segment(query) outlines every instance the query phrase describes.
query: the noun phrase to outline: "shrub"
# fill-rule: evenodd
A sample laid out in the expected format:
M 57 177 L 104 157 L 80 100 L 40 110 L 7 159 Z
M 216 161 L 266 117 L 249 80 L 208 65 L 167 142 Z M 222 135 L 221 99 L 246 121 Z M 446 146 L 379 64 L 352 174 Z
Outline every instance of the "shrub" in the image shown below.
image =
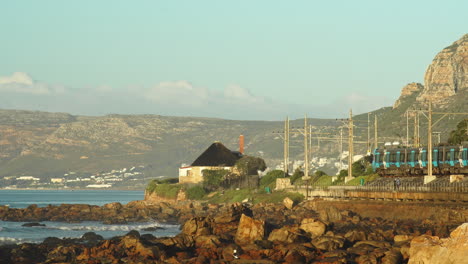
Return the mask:
M 276 187 L 276 179 L 279 178 L 283 178 L 284 176 L 284 171 L 280 170 L 274 170 L 267 173 L 267 174 L 260 179 L 260 184 L 261 188 L 268 187 L 272 188 Z
M 228 171 L 226 170 L 204 170 L 202 171 L 203 177 L 203 187 L 207 190 L 212 191 L 220 188 L 220 186 L 224 178 L 228 173 Z
M 182 186 L 178 184 L 158 183 L 158 181 L 156 180 L 152 180 L 148 185 L 146 189 L 149 193 L 153 193 L 153 191 L 157 195 L 161 197 L 172 199 L 177 197 L 177 194 L 182 187 Z
M 238 170 L 241 175 L 258 175 L 258 171 L 263 171 L 266 169 L 266 165 L 264 160 L 260 158 L 256 157 L 248 156 L 244 156 L 236 162 L 235 166 Z
M 206 193 L 205 189 L 201 186 L 200 185 L 196 185 L 196 186 L 191 187 L 186 190 L 187 195 L 189 199 L 194 200 L 198 200 L 203 199 L 206 194 Z
M 303 171 L 298 168 L 297 167 L 290 179 L 291 184 L 293 184 L 302 178 L 304 175 Z

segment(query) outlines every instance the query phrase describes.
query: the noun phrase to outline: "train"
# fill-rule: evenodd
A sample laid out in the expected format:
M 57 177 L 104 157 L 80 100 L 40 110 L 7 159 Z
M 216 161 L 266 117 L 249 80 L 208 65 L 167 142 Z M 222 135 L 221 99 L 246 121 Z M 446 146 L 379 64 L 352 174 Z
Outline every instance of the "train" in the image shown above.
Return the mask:
M 422 176 L 428 174 L 428 147 L 412 148 L 391 147 L 378 148 L 373 151 L 372 167 L 374 172 L 384 177 L 405 177 Z M 434 176 L 455 175 L 468 175 L 468 143 L 457 145 L 441 145 L 432 147 L 432 173 Z

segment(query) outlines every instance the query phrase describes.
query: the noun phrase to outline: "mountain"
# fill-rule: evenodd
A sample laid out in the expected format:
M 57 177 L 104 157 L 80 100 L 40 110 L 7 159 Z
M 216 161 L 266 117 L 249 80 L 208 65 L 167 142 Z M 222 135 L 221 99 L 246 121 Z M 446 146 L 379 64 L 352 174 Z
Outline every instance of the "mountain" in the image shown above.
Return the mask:
M 192 117 L 176 117 L 153 115 L 111 115 L 94 117 L 88 116 L 77 116 L 64 113 L 54 113 L 12 110 L 0 110 L 0 176 L 14 175 L 59 176 L 71 171 L 95 173 L 136 166 L 145 166 L 147 177 L 153 177 L 162 175 L 175 177 L 178 173 L 178 169 L 183 163 L 190 164 L 209 146 L 218 140 L 231 150 L 238 150 L 238 138 L 241 133 L 245 136 L 245 152 L 249 155 L 264 157 L 268 167 L 273 167 L 281 163 L 283 158 L 283 142 L 279 134 L 275 133 L 283 130 L 283 121 L 245 121 Z M 377 115 L 378 121 L 379 144 L 389 141 L 405 141 L 407 133 L 407 110 L 426 109 L 428 100 L 433 101 L 435 112 L 468 112 L 468 34 L 437 54 L 425 73 L 424 84 L 411 83 L 403 87 L 400 98 L 396 101 L 393 107 L 384 107 L 375 111 L 354 116 L 355 124 L 355 154 L 364 154 L 367 149 L 368 130 L 370 133 L 370 141 L 373 142 L 373 117 Z M 319 137 L 340 138 L 339 128 L 345 121 L 326 119 L 309 119 L 308 123 L 312 125 L 314 132 L 321 133 Z M 314 133 L 312 144 L 312 157 L 339 157 L 340 141 L 321 140 Z M 443 118 L 434 127 L 434 131 L 441 132 L 441 140 L 444 141 L 459 121 L 468 115 L 456 115 Z M 290 152 L 291 160 L 303 160 L 303 137 L 295 128 L 291 134 Z M 421 114 L 420 119 L 421 142 L 425 142 L 427 121 Z M 409 117 L 408 134 L 412 143 L 414 133 L 414 112 Z M 304 120 L 293 120 L 290 126 L 301 128 Z M 344 150 L 347 150 L 346 127 L 343 131 Z M 328 164 L 330 174 L 337 170 L 331 169 L 334 164 Z M 434 114 L 434 122 L 444 115 Z M 369 116 L 371 129 L 366 129 Z

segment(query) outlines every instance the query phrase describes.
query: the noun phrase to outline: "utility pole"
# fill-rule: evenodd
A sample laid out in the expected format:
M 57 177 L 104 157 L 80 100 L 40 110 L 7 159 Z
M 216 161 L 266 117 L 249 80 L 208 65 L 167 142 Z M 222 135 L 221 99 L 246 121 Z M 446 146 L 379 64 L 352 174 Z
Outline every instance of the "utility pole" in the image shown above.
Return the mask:
M 343 163 L 342 159 L 343 151 L 343 127 L 340 127 L 340 153 L 339 157 L 340 161 L 340 170 L 344 169 L 343 168 Z
M 307 178 L 308 178 L 309 174 L 308 176 L 308 132 L 307 119 L 307 115 L 305 115 L 304 122 L 304 164 L 304 177 Z
M 407 133 L 406 138 L 406 145 L 408 148 L 409 144 L 409 113 L 410 112 L 406 111 L 406 135 Z
M 350 109 L 349 116 L 349 122 L 348 127 L 349 125 L 349 136 L 348 141 L 349 139 L 348 148 L 348 153 L 349 151 L 348 158 L 348 179 L 347 181 L 351 180 L 353 177 L 352 172 L 353 154 L 353 124 L 352 113 L 352 109 Z
M 289 117 L 287 117 L 285 121 L 284 128 L 284 171 L 285 175 L 288 175 L 289 163 L 288 159 L 289 159 L 289 137 Z
M 309 125 L 309 158 L 312 159 L 312 125 Z
M 374 149 L 378 148 L 378 124 L 377 115 L 375 115 L 374 124 Z
M 432 103 L 433 102 L 429 101 L 429 105 L 428 120 L 429 124 L 428 125 L 428 174 L 429 178 L 432 178 L 432 136 Z
M 368 121 L 367 130 L 367 153 L 369 154 L 371 153 L 370 140 L 370 111 L 368 114 L 368 118 L 367 123 Z

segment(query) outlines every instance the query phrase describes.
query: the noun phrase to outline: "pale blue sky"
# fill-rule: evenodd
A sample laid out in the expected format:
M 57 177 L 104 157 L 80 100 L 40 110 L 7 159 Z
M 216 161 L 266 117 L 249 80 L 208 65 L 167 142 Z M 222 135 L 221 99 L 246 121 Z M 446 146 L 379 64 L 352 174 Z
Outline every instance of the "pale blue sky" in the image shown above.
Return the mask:
M 98 115 L 112 113 L 143 113 L 169 115 L 204 116 L 237 119 L 257 119 L 280 120 L 287 115 L 298 117 L 306 113 L 312 117 L 327 117 L 344 116 L 351 106 L 357 113 L 391 105 L 398 96 L 402 87 L 409 82 L 422 82 L 425 70 L 437 53 L 468 32 L 468 1 L 252 1 L 202 1 L 82 1 L 22 1 L 3 1 L 0 5 L 0 79 L 0 108 L 14 108 L 69 112 L 76 114 Z M 21 78 L 13 72 L 21 72 Z

